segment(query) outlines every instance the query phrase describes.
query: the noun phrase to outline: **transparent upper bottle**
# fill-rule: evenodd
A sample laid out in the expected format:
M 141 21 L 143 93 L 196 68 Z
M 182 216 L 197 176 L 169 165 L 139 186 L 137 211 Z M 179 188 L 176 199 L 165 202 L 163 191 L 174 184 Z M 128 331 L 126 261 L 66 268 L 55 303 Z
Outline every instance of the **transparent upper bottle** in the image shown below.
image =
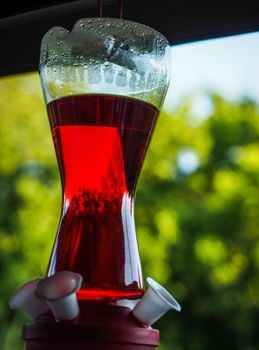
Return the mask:
M 137 182 L 147 150 L 168 86 L 170 49 L 168 41 L 158 32 L 144 25 L 124 20 L 104 18 L 80 19 L 71 32 L 61 27 L 55 27 L 46 33 L 42 41 L 40 67 L 41 80 L 60 172 L 62 187 L 62 210 L 59 225 L 48 268 L 49 276 L 62 269 L 80 273 L 83 277 L 82 289 L 77 293 L 79 299 L 114 301 L 127 298 L 139 298 L 143 293 L 142 275 L 134 222 L 134 196 Z

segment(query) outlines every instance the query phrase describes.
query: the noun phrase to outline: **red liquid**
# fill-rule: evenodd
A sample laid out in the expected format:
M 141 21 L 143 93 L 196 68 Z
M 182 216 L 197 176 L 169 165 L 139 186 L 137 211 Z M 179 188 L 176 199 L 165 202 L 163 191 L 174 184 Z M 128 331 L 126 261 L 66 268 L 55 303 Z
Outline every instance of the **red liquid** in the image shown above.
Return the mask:
M 81 289 L 78 293 L 78 298 L 112 301 L 125 298 L 139 298 L 143 293 L 141 268 L 136 238 L 133 207 L 133 198 L 137 181 L 158 114 L 158 110 L 151 105 L 135 99 L 108 95 L 81 95 L 65 97 L 51 102 L 47 106 L 61 177 L 63 193 L 63 209 L 57 235 L 49 265 L 48 273 L 52 274 L 60 270 L 68 270 L 80 273 L 83 277 L 83 284 Z

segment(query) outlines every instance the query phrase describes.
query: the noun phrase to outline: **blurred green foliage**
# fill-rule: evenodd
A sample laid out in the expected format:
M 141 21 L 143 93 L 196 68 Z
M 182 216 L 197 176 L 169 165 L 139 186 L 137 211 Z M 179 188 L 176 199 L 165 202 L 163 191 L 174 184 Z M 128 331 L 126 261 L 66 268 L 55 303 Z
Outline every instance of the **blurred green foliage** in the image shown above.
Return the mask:
M 248 98 L 235 102 L 230 102 L 215 94 L 208 94 L 212 106 L 211 115 L 207 118 L 200 118 L 192 112 L 192 98 L 186 98 L 173 112 L 162 112 L 139 182 L 136 203 L 136 219 L 140 251 L 145 276 L 149 275 L 166 286 L 180 302 L 183 308 L 181 314 L 170 312 L 155 325 L 163 332 L 161 350 L 259 350 L 258 321 L 259 317 L 259 106 Z M 1 279 L 0 318 L 1 350 L 19 350 L 23 348 L 20 338 L 21 325 L 27 319 L 22 313 L 8 310 L 8 298 L 23 282 L 45 273 L 60 214 L 60 184 L 57 166 L 38 76 L 34 74 L 0 79 L 0 275 Z

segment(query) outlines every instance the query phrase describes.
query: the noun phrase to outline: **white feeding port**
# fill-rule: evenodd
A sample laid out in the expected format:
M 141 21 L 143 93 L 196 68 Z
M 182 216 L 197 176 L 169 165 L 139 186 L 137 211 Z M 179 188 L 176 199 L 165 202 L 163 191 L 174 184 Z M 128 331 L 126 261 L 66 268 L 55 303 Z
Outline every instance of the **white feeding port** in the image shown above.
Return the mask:
M 29 315 L 31 319 L 35 321 L 38 317 L 49 309 L 49 307 L 45 300 L 38 299 L 35 295 L 35 291 L 42 278 L 39 278 L 28 282 L 21 286 L 17 292 L 11 298 L 9 302 L 10 309 L 22 309 L 25 313 Z
M 82 282 L 82 276 L 79 274 L 67 271 L 60 271 L 54 275 L 46 278 L 39 283 L 35 293 L 37 297 L 47 302 L 49 306 L 52 311 L 55 318 L 60 321 L 72 320 L 76 318 L 79 314 L 79 308 L 76 296 L 76 291 L 80 289 Z
M 163 287 L 158 283 L 148 276 L 147 280 L 149 287 L 147 291 L 144 295 L 141 300 L 136 306 L 133 310 L 133 315 L 143 324 L 150 327 L 154 323 L 165 314 L 168 310 L 174 309 L 177 311 L 181 311 L 181 307 L 172 295 Z

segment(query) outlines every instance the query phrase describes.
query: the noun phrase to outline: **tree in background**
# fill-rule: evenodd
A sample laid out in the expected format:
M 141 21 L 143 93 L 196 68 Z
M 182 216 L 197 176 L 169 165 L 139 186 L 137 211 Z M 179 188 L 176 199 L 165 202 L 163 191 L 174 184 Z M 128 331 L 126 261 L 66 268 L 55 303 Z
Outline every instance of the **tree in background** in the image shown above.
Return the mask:
M 259 153 L 259 109 L 255 102 L 245 99 L 235 102 L 230 102 L 215 94 L 210 94 L 211 115 L 200 120 L 192 111 L 192 98 L 187 98 L 172 112 L 162 112 L 145 163 L 139 183 L 136 200 L 136 222 L 142 262 L 145 276 L 151 276 L 172 292 L 184 308 L 180 314 L 171 312 L 156 325 L 162 332 L 162 350 L 255 350 L 259 348 L 259 338 L 257 330 L 259 317 Z M 59 219 L 61 189 L 56 161 L 42 95 L 37 75 L 32 74 L 19 77 L 0 79 L 0 274 L 2 283 L 0 289 L 0 337 L 2 350 L 22 350 L 20 338 L 21 325 L 26 319 L 21 312 L 10 311 L 7 304 L 10 296 L 23 282 L 45 273 Z

